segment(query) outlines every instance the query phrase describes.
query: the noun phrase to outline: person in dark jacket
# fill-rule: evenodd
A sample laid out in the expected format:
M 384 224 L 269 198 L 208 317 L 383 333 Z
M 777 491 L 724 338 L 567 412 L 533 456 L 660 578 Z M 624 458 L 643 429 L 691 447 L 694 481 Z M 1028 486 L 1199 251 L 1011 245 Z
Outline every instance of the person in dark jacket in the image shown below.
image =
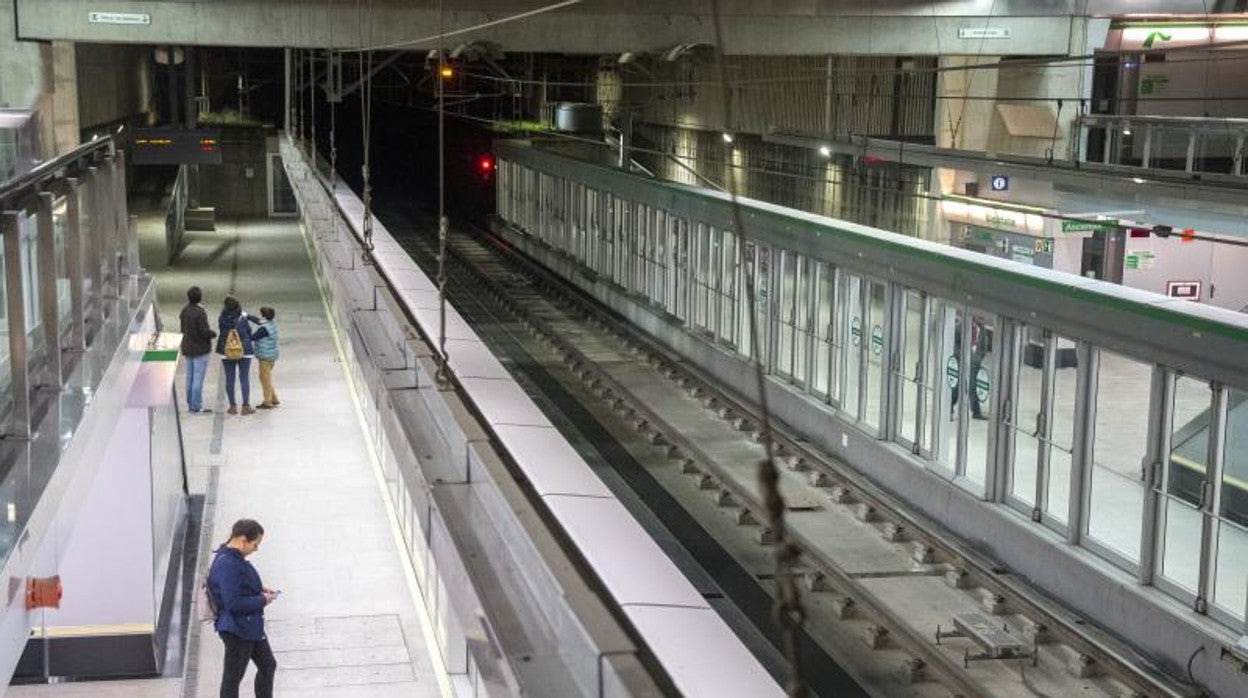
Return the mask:
M 203 406 L 203 384 L 208 364 L 208 358 L 212 350 L 212 341 L 217 333 L 211 330 L 206 312 L 200 304 L 202 300 L 202 294 L 199 287 L 193 286 L 186 291 L 188 302 L 180 314 L 181 334 L 182 332 L 181 351 L 186 361 L 187 399 L 189 413 L 209 413 L 213 411 Z
M 214 626 L 226 647 L 220 693 L 221 698 L 236 698 L 249 661 L 255 663 L 257 670 L 254 682 L 255 698 L 272 698 L 273 682 L 277 665 L 264 629 L 264 608 L 281 593 L 263 586 L 259 573 L 245 558 L 258 549 L 264 535 L 264 528 L 254 520 L 242 519 L 234 523 L 229 540 L 217 549 L 208 575 L 208 585 L 214 606 L 218 613 Z
M 253 343 L 250 324 L 237 299 L 232 296 L 228 296 L 224 299 L 223 308 L 218 320 L 219 330 L 215 352 L 221 356 L 226 379 L 226 389 L 229 406 L 227 412 L 232 415 L 239 413 L 235 397 L 235 389 L 236 375 L 241 385 L 242 415 L 254 414 L 255 410 L 250 404 L 250 394 L 249 371 L 251 359 L 254 355 Z M 229 337 L 232 330 L 236 330 L 242 347 L 242 357 L 237 359 L 228 358 L 226 348 Z

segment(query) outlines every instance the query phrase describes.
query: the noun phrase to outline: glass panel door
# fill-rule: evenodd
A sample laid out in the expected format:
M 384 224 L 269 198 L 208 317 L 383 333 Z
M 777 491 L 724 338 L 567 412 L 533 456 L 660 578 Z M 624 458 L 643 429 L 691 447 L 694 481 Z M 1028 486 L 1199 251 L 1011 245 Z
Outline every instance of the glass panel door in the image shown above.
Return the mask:
M 1159 510 L 1158 571 L 1163 580 L 1194 596 L 1199 592 L 1201 543 L 1206 520 L 1201 508 L 1207 491 L 1210 424 L 1210 418 L 1213 413 L 1213 394 L 1208 383 L 1188 376 L 1173 376 L 1168 382 L 1170 407 L 1166 450 L 1168 456 L 1163 464 L 1157 485 L 1161 498 Z
M 900 359 L 895 375 L 898 391 L 898 441 L 907 446 L 916 454 L 926 450 L 923 408 L 925 365 L 923 359 L 926 349 L 926 326 L 927 298 L 925 293 L 908 288 L 902 296 L 903 316 Z
M 862 290 L 863 278 L 847 272 L 841 275 L 843 285 L 841 296 L 845 299 L 842 336 L 848 337 L 841 373 L 843 386 L 841 408 L 847 417 L 855 421 L 861 420 L 863 355 L 865 350 L 864 333 L 864 295 Z

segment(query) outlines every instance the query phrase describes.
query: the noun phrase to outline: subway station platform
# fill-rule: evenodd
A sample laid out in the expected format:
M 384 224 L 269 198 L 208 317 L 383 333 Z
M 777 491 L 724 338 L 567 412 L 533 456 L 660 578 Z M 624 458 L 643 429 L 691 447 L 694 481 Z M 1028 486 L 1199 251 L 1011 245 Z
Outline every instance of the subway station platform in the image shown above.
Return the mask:
M 227 415 L 221 363 L 213 360 L 205 385 L 205 403 L 215 411 L 210 415 L 186 414 L 182 368 L 177 382 L 191 492 L 206 495 L 199 567 L 203 571 L 211 557 L 207 553 L 225 539 L 234 519 L 255 517 L 267 530 L 261 549 L 251 557 L 266 585 L 284 592 L 266 611 L 267 629 L 278 664 L 276 696 L 434 697 L 451 694 L 439 659 L 430 653 L 429 626 L 416 601 L 411 564 L 397 537 L 393 514 L 380 488 L 377 468 L 364 434 L 296 219 L 218 222 L 215 232 L 187 232 L 186 247 L 173 267 L 153 262 L 163 259 L 163 214 L 141 217 L 140 234 L 144 261 L 157 280 L 161 314 L 167 328 L 176 329 L 186 287 L 199 284 L 213 326 L 224 295 L 234 293 L 251 314 L 264 305 L 275 307 L 282 337 L 281 358 L 273 376 L 282 405 L 247 416 Z M 223 647 L 209 626 L 191 621 L 185 678 L 10 687 L 8 696 L 217 696 Z M 259 382 L 252 365 L 252 405 L 261 402 Z M 243 682 L 243 695 L 250 695 L 254 668 Z

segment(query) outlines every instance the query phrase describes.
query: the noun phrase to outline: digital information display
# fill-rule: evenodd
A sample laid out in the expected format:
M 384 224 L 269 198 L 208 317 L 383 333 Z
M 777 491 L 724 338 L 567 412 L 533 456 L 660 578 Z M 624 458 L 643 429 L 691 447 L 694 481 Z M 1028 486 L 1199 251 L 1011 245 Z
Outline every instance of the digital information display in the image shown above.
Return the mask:
M 220 131 L 205 130 L 140 129 L 135 132 L 133 143 L 133 162 L 138 165 L 207 164 L 221 164 Z

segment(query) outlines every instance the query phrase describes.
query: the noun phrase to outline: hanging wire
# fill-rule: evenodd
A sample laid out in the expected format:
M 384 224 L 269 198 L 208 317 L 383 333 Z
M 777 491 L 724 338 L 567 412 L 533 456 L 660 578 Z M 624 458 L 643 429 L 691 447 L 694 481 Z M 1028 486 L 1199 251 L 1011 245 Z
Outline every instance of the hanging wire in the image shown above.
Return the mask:
M 372 198 L 370 178 L 370 160 L 372 97 L 372 66 L 373 52 L 369 49 L 361 56 L 360 67 L 361 78 L 360 87 L 363 154 L 362 171 L 362 187 L 363 213 L 362 230 L 366 255 L 374 249 L 372 238 L 373 225 L 372 216 Z M 373 22 L 373 0 L 368 1 L 368 41 L 372 42 Z M 362 0 L 357 0 L 357 27 L 362 36 L 360 42 L 363 46 L 362 9 Z
M 779 489 L 779 472 L 776 466 L 770 409 L 765 386 L 765 375 L 759 338 L 755 272 L 761 261 L 761 248 L 755 248 L 753 261 L 746 254 L 750 243 L 737 191 L 737 176 L 728 177 L 733 225 L 740 242 L 737 248 L 738 264 L 744 268 L 751 353 L 760 410 L 760 440 L 764 447 L 765 457 L 759 462 L 758 475 L 764 494 L 769 526 L 776 541 L 775 570 L 776 598 L 774 613 L 783 633 L 785 655 L 790 667 L 790 675 L 786 691 L 791 698 L 804 698 L 810 694 L 801 678 L 800 634 L 805 618 L 805 611 L 795 581 L 794 568 L 799 560 L 801 551 L 789 534 L 785 521 L 786 503 Z M 726 130 L 733 127 L 733 102 L 727 75 L 719 0 L 711 0 L 715 38 L 714 50 L 719 76 Z M 732 143 L 725 143 L 727 162 L 731 162 Z
M 327 0 L 327 6 L 326 19 L 329 26 L 329 38 L 327 52 L 327 82 L 329 86 L 327 93 L 327 105 L 329 109 L 330 124 L 329 129 L 330 165 L 330 191 L 333 196 L 336 191 L 336 163 L 337 159 L 336 136 L 336 117 L 337 105 L 342 100 L 338 91 L 341 85 L 334 50 L 335 40 L 334 33 L 333 0 Z
M 310 139 L 311 159 L 314 170 L 318 168 L 317 151 L 316 114 L 315 104 L 316 76 L 315 49 L 309 48 L 308 52 L 309 62 L 309 104 L 310 126 L 311 134 Z
M 439 32 L 437 53 L 438 61 L 436 81 L 437 98 L 438 152 L 438 267 L 436 280 L 439 296 L 439 333 L 438 337 L 440 360 L 437 367 L 436 380 L 440 384 L 447 382 L 449 357 L 446 348 L 446 264 L 449 230 L 449 223 L 445 210 L 445 89 L 446 78 L 444 71 L 446 67 L 445 54 L 444 13 L 443 0 L 438 1 Z
M 582 0 L 564 0 L 564 1 L 467 27 L 448 31 L 440 30 L 438 34 L 419 38 L 386 44 L 366 46 L 362 43 L 360 48 L 354 50 L 360 52 L 376 50 L 409 49 L 421 44 L 437 43 L 440 48 L 447 37 L 473 32 L 560 9 L 573 5 L 579 4 Z M 441 28 L 444 20 L 440 9 L 439 24 Z

